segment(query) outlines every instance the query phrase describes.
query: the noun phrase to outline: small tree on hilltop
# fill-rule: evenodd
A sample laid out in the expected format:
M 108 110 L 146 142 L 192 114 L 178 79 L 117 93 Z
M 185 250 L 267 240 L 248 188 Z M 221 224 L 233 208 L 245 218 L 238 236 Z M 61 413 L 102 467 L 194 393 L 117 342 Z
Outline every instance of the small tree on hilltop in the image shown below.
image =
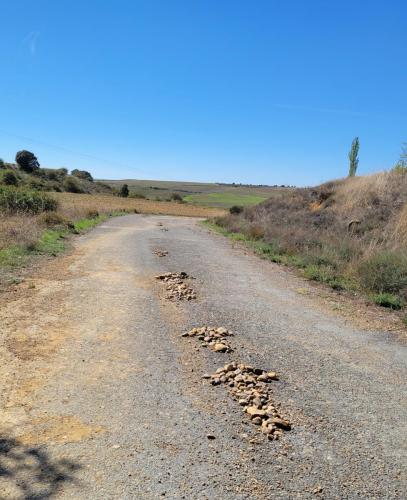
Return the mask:
M 359 150 L 359 139 L 357 136 L 353 141 L 351 147 L 351 149 L 348 156 L 349 158 L 349 177 L 355 177 L 358 166 L 359 160 L 358 156 Z
M 86 180 L 90 182 L 93 182 L 93 178 L 91 174 L 87 171 L 75 169 L 71 171 L 71 175 L 72 175 L 81 179 Z
M 28 173 L 32 173 L 34 171 L 39 169 L 40 165 L 38 161 L 36 156 L 31 152 L 26 150 L 18 151 L 15 158 L 16 163 L 18 164 L 21 169 Z
M 5 164 L 3 159 L 1 157 L 0 160 L 0 169 L 4 169 L 5 168 Z
M 129 189 L 127 184 L 123 184 L 120 189 L 119 194 L 120 198 L 121 197 L 127 198 L 129 195 Z

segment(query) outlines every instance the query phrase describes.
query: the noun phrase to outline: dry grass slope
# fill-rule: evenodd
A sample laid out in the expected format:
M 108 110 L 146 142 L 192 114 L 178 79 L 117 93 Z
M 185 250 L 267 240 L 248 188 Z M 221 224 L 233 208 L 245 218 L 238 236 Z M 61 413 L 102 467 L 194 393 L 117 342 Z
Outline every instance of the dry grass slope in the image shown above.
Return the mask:
M 218 224 L 230 231 L 256 241 L 260 251 L 276 262 L 283 262 L 301 267 L 308 278 L 326 283 L 337 289 L 364 290 L 376 303 L 397 309 L 407 302 L 407 173 L 402 169 L 378 174 L 344 179 L 326 183 L 317 187 L 287 191 L 284 197 L 274 197 L 254 207 L 246 208 L 242 214 L 232 215 L 217 219 Z

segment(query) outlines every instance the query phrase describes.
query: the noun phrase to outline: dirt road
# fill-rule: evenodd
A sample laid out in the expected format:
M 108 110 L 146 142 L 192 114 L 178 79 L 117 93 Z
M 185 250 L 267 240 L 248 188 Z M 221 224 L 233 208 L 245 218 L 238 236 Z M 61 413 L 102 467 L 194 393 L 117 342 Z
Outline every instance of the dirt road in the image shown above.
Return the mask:
M 1 310 L 0 376 L 3 438 L 0 444 L 0 498 L 128 499 L 135 498 L 238 499 L 255 498 L 407 498 L 407 347 L 383 332 L 360 332 L 339 317 L 313 305 L 313 301 L 298 290 L 305 284 L 285 270 L 235 248 L 221 236 L 210 234 L 193 219 L 133 215 L 110 220 L 85 236 L 78 238 L 72 253 L 47 265 L 33 280 L 22 283 Z M 282 416 L 290 421 L 293 427 L 277 441 L 269 441 L 241 410 L 224 385 L 213 386 L 202 376 L 233 360 L 278 372 L 280 380 L 272 384 L 273 398 Z M 181 332 L 203 325 L 223 326 L 233 331 L 232 353 L 215 353 L 201 346 L 199 340 L 180 337 Z M 197 279 L 188 281 L 198 295 L 196 300 L 178 302 L 165 299 L 165 285 L 154 278 L 155 274 L 184 271 Z M 167 250 L 169 255 L 158 257 L 156 250 Z

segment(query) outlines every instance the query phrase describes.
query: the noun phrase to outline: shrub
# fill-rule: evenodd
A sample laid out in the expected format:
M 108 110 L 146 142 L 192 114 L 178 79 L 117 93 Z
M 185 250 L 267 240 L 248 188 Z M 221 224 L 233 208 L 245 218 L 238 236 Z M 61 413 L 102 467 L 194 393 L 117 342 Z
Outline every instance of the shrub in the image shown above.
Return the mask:
M 11 185 L 15 186 L 18 184 L 18 180 L 16 174 L 11 170 L 7 170 L 3 171 L 1 176 L 0 178 L 0 182 L 6 185 Z
M 3 159 L 1 157 L 0 160 L 0 169 L 4 169 L 5 167 L 5 163 Z
M 180 202 L 183 201 L 183 200 L 180 194 L 178 193 L 172 193 L 169 199 L 171 200 L 169 201 L 176 201 Z
M 237 215 L 243 212 L 243 208 L 244 207 L 235 205 L 231 207 L 230 206 L 229 213 L 233 215 Z
M 40 165 L 38 161 L 36 156 L 31 152 L 26 150 L 21 151 L 17 152 L 15 159 L 20 168 L 26 172 L 31 173 L 36 170 L 39 169 Z
M 93 178 L 91 174 L 88 171 L 75 169 L 71 171 L 71 175 L 81 179 L 86 180 L 90 182 L 93 182 Z
M 367 290 L 380 293 L 397 293 L 407 286 L 407 258 L 403 253 L 386 251 L 374 255 L 364 261 L 359 265 L 358 272 L 362 286 Z
M 125 197 L 126 199 L 129 195 L 129 189 L 127 184 L 123 184 L 120 189 L 119 194 L 120 197 Z
M 386 292 L 382 293 L 376 294 L 372 296 L 373 301 L 378 305 L 396 310 L 397 310 L 401 309 L 404 305 L 404 301 L 399 297 L 393 294 L 387 293 Z
M 146 199 L 146 196 L 142 193 L 133 193 L 129 196 L 132 198 L 139 199 Z
M 63 183 L 63 187 L 65 191 L 73 193 L 83 193 L 84 191 L 81 185 L 76 178 L 69 176 L 64 179 Z
M 403 323 L 406 327 L 407 325 L 407 315 L 405 315 L 402 320 Z
M 40 225 L 48 228 L 60 226 L 67 228 L 73 228 L 72 222 L 65 218 L 65 217 L 54 211 L 47 211 L 49 212 L 44 212 L 39 215 L 37 219 Z
M 91 209 L 87 212 L 86 216 L 87 218 L 92 219 L 98 218 L 100 214 L 99 213 L 97 210 Z
M 51 211 L 56 209 L 58 205 L 57 201 L 44 193 L 13 187 L 15 186 L 0 186 L 0 211 L 10 214 L 21 213 L 27 213 L 34 214 L 46 211 Z
M 260 239 L 263 238 L 265 233 L 263 228 L 257 225 L 253 226 L 252 225 L 249 229 L 249 234 L 250 238 L 256 239 Z

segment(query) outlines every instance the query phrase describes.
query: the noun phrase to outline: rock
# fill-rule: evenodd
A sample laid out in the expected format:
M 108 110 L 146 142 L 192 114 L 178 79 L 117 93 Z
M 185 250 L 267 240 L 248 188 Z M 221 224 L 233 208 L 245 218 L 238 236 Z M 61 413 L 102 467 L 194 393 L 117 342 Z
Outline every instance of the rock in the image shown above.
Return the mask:
M 228 348 L 227 347 L 225 344 L 217 343 L 213 346 L 214 351 L 217 352 L 226 352 Z
M 256 408 L 258 407 L 252 406 L 250 406 L 246 408 L 246 412 L 252 417 L 250 418 L 261 417 L 262 417 L 266 415 L 266 412 L 263 410 Z
M 268 372 L 267 371 L 267 376 L 272 380 L 278 380 L 278 377 L 276 372 L 272 371 Z
M 207 373 L 206 372 L 203 376 L 202 374 L 202 378 L 205 379 L 210 379 L 211 377 L 211 375 Z
M 254 417 L 252 420 L 252 422 L 256 425 L 261 425 L 262 421 L 263 420 L 259 417 Z
M 276 425 L 278 427 L 286 430 L 290 430 L 291 428 L 291 426 L 289 422 L 279 417 L 273 417 L 272 419 L 272 423 Z
M 228 334 L 228 330 L 227 329 L 223 327 L 220 327 L 216 329 L 216 332 L 221 335 L 223 335 Z
M 213 440 L 217 438 L 212 434 L 207 434 L 207 438 L 210 440 Z

